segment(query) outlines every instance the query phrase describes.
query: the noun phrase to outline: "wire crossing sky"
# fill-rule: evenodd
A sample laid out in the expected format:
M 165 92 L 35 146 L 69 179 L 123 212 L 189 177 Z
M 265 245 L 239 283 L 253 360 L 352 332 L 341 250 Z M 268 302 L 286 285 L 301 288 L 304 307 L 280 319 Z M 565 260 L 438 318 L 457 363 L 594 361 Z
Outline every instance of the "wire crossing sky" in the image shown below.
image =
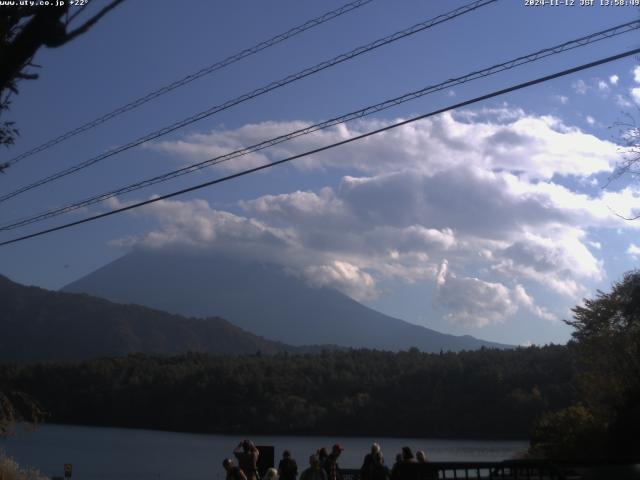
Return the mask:
M 48 149 L 60 143 L 138 107 L 152 100 L 214 72 L 222 69 L 250 56 L 276 45 L 301 33 L 363 6 L 374 0 L 355 0 L 299 25 L 258 44 L 210 65 L 134 100 L 99 117 L 52 139 L 11 159 L 5 163 L 9 166 L 13 165 L 26 158 Z
M 1 231 L 11 230 L 35 223 L 104 201 L 122 194 L 128 193 L 184 175 L 246 155 L 311 133 L 388 109 L 423 96 L 492 75 L 554 55 L 633 31 L 640 29 L 640 21 L 633 21 L 553 46 L 455 78 L 372 105 L 283 135 L 179 169 L 107 192 L 26 218 L 8 223 L 0 227 Z
M 624 222 L 640 211 L 640 185 L 625 176 L 609 181 L 625 150 L 616 128 L 640 103 L 640 69 L 636 55 L 578 70 L 571 69 L 639 48 L 637 8 L 582 4 L 530 7 L 519 1 L 495 2 L 390 45 L 256 97 L 105 161 L 43 185 L 0 205 L 0 241 L 17 241 L 0 248 L 0 274 L 23 284 L 56 290 L 134 251 L 157 251 L 193 255 L 208 254 L 271 265 L 311 285 L 336 289 L 376 311 L 439 331 L 515 345 L 566 343 L 571 331 L 562 321 L 573 307 L 599 289 L 605 291 L 630 268 L 640 268 L 639 222 Z M 350 0 L 254 2 L 127 2 L 83 37 L 61 49 L 40 49 L 33 62 L 42 66 L 38 81 L 23 82 L 7 116 L 21 129 L 15 145 L 4 152 L 7 159 L 29 151 L 163 87 L 217 59 L 226 58 L 327 12 L 355 4 Z M 468 7 L 471 0 L 371 2 L 233 64 L 76 135 L 0 174 L 0 196 L 65 170 L 223 104 L 325 60 L 451 10 Z M 574 72 L 527 88 L 528 82 L 567 70 Z M 43 236 L 38 241 L 16 240 L 34 234 Z
M 58 226 L 6 241 L 0 242 L 1 247 L 65 229 L 151 204 L 228 181 L 279 165 L 301 158 L 354 142 L 384 132 L 455 109 L 464 107 L 502 95 L 552 80 L 624 58 L 640 53 L 640 47 L 615 55 L 522 83 L 465 101 L 390 125 L 332 144 L 247 170 L 200 184 L 168 194 L 160 196 L 77 221 Z
M 456 18 L 494 3 L 499 0 L 477 0 L 466 5 L 404 29 L 337 56 L 262 87 L 174 123 L 168 126 L 150 133 L 133 141 L 110 150 L 93 158 L 84 161 L 8 193 L 0 196 L 0 202 L 4 202 L 16 196 L 91 166 L 105 159 L 121 153 L 150 141 L 156 139 L 247 101 L 349 60 L 376 49 Z

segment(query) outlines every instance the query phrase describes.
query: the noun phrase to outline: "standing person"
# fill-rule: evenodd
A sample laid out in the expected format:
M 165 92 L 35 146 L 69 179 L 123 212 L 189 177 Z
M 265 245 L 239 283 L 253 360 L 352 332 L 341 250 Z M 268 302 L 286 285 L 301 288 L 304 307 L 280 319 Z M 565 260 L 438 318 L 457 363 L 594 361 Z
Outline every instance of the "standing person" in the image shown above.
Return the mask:
M 223 460 L 222 464 L 226 472 L 226 480 L 247 480 L 247 478 L 239 467 L 235 465 L 232 459 L 227 458 Z
M 425 452 L 421 450 L 418 450 L 416 453 L 416 457 L 417 463 L 422 464 L 428 463 L 427 460 Z
M 299 480 L 328 480 L 326 471 L 321 467 L 318 455 L 310 455 L 309 461 L 310 467 L 304 470 L 300 475 Z
M 328 453 L 326 447 L 322 447 L 318 449 L 317 454 L 319 462 L 320 467 L 326 470 L 325 467 L 326 460 L 328 456 Z
M 259 454 L 259 452 L 255 445 L 250 441 L 245 439 L 232 451 L 238 460 L 239 467 L 243 472 L 248 480 L 260 480 L 257 465 Z
M 400 468 L 402 464 L 402 458 L 403 458 L 401 453 L 398 453 L 395 458 L 395 462 L 393 466 L 392 465 L 391 475 L 391 479 L 393 480 L 397 480 L 399 477 L 400 473 Z
M 344 449 L 340 444 L 333 445 L 331 454 L 329 454 L 325 462 L 325 471 L 327 472 L 328 480 L 342 480 L 342 474 L 341 474 L 337 460 Z
M 291 453 L 287 450 L 284 450 L 282 459 L 279 463 L 278 468 L 278 473 L 281 480 L 296 480 L 298 473 L 298 469 L 296 461 L 291 457 Z
M 360 470 L 360 480 L 371 480 L 373 476 L 373 472 L 375 464 L 377 460 L 376 455 L 380 453 L 380 448 L 377 443 L 373 443 L 371 447 L 371 452 L 367 454 L 364 458 L 362 466 Z
M 389 471 L 384 463 L 384 459 L 382 451 L 378 450 L 375 454 L 371 454 L 371 460 L 368 466 L 366 474 L 368 480 L 389 480 Z M 362 475 L 360 479 L 363 479 Z
M 416 462 L 414 456 L 410 447 L 406 446 L 402 448 L 402 463 L 414 463 Z

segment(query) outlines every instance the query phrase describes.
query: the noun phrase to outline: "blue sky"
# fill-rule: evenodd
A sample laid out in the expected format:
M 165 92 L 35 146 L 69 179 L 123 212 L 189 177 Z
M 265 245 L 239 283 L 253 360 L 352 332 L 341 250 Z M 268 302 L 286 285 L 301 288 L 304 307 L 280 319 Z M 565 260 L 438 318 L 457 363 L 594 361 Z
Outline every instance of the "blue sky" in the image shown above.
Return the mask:
M 640 82 L 637 58 L 629 58 L 408 126 L 368 140 L 136 211 L 24 242 L 0 248 L 0 272 L 19 282 L 56 289 L 136 248 L 214 249 L 279 264 L 312 285 L 335 287 L 385 313 L 442 331 L 519 344 L 567 341 L 570 331 L 560 320 L 569 316 L 569 308 L 639 265 L 638 222 L 624 222 L 611 211 L 629 215 L 640 202 L 640 191 L 624 180 L 602 189 L 620 155 L 615 122 L 624 118 L 621 112 L 637 112 Z M 502 1 L 382 48 L 231 109 L 2 204 L 0 218 L 4 222 L 170 170 L 456 76 L 638 18 L 637 7 L 567 6 L 524 7 L 524 0 Z M 22 130 L 16 145 L 2 154 L 7 159 L 159 87 L 341 5 L 341 1 L 296 1 L 176 2 L 143 0 L 125 3 L 84 36 L 62 48 L 38 52 L 40 80 L 22 83 L 8 117 Z M 177 90 L 134 111 L 15 165 L 0 181 L 2 192 L 9 191 L 200 111 L 373 40 L 467 3 L 456 1 L 378 0 L 259 54 Z M 637 32 L 558 55 L 505 73 L 422 98 L 342 128 L 333 129 L 224 166 L 190 175 L 65 217 L 69 221 L 134 200 L 144 199 L 324 144 L 558 70 L 638 47 Z M 61 222 L 61 218 L 1 235 L 2 240 Z

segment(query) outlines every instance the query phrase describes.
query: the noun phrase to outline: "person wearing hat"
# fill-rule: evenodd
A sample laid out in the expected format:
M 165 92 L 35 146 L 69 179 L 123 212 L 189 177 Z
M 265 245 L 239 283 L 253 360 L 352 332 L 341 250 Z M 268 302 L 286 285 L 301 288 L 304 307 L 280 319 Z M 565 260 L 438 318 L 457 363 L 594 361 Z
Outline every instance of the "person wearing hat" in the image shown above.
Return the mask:
M 342 474 L 341 474 L 337 460 L 344 449 L 340 444 L 333 445 L 331 453 L 328 456 L 325 462 L 325 469 L 327 473 L 328 480 L 342 480 Z

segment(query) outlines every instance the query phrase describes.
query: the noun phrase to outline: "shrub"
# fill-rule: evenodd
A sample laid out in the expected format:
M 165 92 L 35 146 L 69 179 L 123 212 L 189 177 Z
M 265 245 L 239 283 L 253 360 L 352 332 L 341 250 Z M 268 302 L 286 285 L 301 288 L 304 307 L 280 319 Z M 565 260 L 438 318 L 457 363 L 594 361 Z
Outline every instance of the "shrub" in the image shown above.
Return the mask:
M 33 468 L 21 468 L 19 464 L 12 458 L 6 455 L 4 452 L 0 451 L 0 480 L 49 480 L 48 477 L 44 476 L 37 470 Z

